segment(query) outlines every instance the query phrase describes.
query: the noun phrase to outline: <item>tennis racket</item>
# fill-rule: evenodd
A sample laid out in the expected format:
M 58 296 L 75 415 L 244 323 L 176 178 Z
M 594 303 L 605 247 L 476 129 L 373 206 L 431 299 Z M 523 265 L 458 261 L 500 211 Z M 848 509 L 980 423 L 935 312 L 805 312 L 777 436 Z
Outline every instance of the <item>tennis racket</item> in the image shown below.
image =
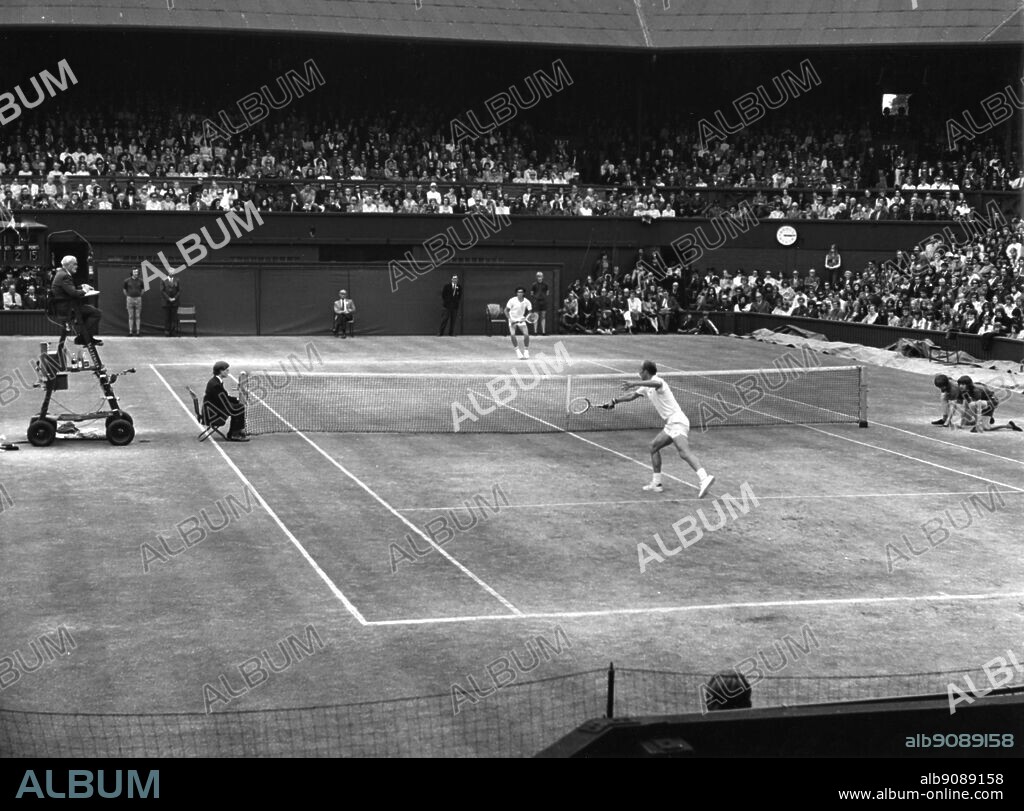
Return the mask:
M 593 403 L 587 397 L 577 397 L 570 402 L 568 407 L 569 413 L 577 415 L 583 414 L 595 407 L 607 410 L 613 409 L 615 405 L 613 401 L 608 401 L 604 403 L 597 404 Z
M 526 322 L 533 326 L 537 324 L 539 320 L 539 314 L 535 312 L 531 312 L 525 318 Z

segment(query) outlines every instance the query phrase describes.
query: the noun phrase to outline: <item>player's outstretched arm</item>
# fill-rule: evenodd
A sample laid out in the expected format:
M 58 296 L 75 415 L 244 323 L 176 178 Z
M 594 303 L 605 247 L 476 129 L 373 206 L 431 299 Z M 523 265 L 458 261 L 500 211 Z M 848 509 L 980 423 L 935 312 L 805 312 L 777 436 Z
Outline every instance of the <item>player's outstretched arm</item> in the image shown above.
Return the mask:
M 647 380 L 645 381 L 634 381 L 626 382 L 621 385 L 621 390 L 626 391 L 638 388 L 650 388 L 659 389 L 662 385 L 661 381 Z M 637 396 L 642 396 L 638 394 Z
M 613 398 L 610 402 L 611 406 L 632 401 L 642 397 L 643 395 L 638 392 L 634 391 L 627 394 L 620 395 Z

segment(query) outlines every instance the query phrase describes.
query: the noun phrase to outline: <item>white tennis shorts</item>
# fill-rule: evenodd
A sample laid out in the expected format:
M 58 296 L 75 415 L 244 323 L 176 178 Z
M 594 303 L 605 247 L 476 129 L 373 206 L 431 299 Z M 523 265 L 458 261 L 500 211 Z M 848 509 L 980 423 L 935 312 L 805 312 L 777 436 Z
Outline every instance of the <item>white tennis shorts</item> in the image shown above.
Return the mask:
M 690 430 L 690 424 L 688 419 L 684 414 L 680 413 L 679 415 L 674 417 L 667 422 L 663 429 L 667 436 L 673 439 L 679 437 L 687 438 Z

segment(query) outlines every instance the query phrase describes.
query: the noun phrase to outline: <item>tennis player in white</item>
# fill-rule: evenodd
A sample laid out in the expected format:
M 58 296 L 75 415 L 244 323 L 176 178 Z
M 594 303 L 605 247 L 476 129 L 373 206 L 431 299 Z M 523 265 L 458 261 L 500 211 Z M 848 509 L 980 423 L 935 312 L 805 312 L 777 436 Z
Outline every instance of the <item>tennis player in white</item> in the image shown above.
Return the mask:
M 690 449 L 688 443 L 689 421 L 677 402 L 667 383 L 657 375 L 656 363 L 645 359 L 640 370 L 641 381 L 621 384 L 623 391 L 629 392 L 610 401 L 610 407 L 646 396 L 665 422 L 664 428 L 650 443 L 653 476 L 650 484 L 644 486 L 642 490 L 663 493 L 661 449 L 674 444 L 680 457 L 696 471 L 700 481 L 698 498 L 703 498 L 716 478 L 708 474 L 698 458 Z
M 532 304 L 525 296 L 525 287 L 517 287 L 515 296 L 509 299 L 505 308 L 505 313 L 508 320 L 511 339 L 519 359 L 529 358 L 529 346 L 530 338 L 529 327 L 526 317 L 532 310 Z M 521 331 L 524 338 L 525 355 L 518 345 L 516 334 L 517 330 Z

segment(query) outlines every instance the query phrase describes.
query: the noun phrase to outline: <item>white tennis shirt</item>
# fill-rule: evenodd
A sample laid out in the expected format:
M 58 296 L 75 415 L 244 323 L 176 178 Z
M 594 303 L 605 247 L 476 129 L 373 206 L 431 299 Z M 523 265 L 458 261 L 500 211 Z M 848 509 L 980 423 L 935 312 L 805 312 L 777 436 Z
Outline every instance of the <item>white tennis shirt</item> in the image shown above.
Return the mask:
M 525 316 L 533 309 L 529 299 L 525 298 L 521 301 L 516 296 L 507 301 L 506 308 L 509 312 L 509 316 L 513 322 L 519 322 L 525 319 Z
M 648 398 L 660 416 L 667 422 L 675 418 L 685 417 L 682 411 L 667 383 L 658 376 L 652 376 L 648 382 L 661 384 L 660 388 L 646 387 L 640 387 L 639 391 Z

